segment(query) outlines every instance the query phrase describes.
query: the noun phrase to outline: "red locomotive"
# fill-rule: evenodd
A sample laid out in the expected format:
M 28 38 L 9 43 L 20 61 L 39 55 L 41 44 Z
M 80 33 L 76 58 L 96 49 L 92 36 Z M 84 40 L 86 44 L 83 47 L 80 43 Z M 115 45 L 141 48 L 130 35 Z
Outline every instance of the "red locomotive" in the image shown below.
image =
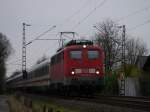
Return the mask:
M 46 61 L 39 64 L 34 67 L 29 71 L 28 72 L 26 80 L 22 78 L 22 74 L 18 74 L 17 76 L 13 77 L 13 76 L 7 79 L 7 84 L 13 88 L 20 88 L 24 87 L 29 88 L 39 88 L 44 87 L 52 89 L 60 89 L 73 88 L 77 88 L 81 90 L 86 87 L 90 87 L 94 88 L 96 87 L 100 87 L 103 85 L 104 69 L 104 53 L 102 49 L 98 46 L 93 45 L 93 42 L 86 40 L 73 40 L 68 43 L 62 48 L 57 51 L 56 54 L 51 57 L 50 61 Z

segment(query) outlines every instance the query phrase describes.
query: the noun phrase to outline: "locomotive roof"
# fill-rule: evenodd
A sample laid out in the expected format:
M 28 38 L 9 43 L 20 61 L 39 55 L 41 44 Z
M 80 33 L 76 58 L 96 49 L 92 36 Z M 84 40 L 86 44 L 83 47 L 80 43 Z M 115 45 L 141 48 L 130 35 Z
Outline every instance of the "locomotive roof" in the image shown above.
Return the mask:
M 72 40 L 67 43 L 62 47 L 57 50 L 57 52 L 58 52 L 65 48 L 65 47 L 77 45 L 93 45 L 93 42 L 90 40 Z
M 80 45 L 93 45 L 93 42 L 89 40 L 72 40 L 68 42 L 65 46 Z
M 54 56 L 67 49 L 72 48 L 82 47 L 83 45 L 87 45 L 88 48 L 91 48 L 102 49 L 100 46 L 96 45 L 94 45 L 92 41 L 86 40 L 82 40 L 82 42 L 81 44 L 79 40 L 73 40 L 69 42 L 72 42 L 70 43 L 69 43 L 64 46 L 63 47 L 58 49 L 57 51 L 51 58 Z M 72 44 L 76 42 L 78 44 Z

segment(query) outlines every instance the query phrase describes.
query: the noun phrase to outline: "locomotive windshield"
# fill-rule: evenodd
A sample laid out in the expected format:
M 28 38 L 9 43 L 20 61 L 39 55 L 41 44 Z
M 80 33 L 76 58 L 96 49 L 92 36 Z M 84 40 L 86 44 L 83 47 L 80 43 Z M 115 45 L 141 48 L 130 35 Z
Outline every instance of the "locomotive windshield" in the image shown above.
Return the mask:
M 100 54 L 99 55 L 99 51 L 95 50 L 88 50 L 87 53 L 87 57 L 89 60 L 98 59 Z M 70 58 L 73 59 L 82 59 L 82 50 L 72 50 L 74 51 L 70 51 Z
M 88 53 L 88 59 L 98 59 L 99 57 L 99 52 L 94 50 L 89 50 Z
M 71 51 L 70 54 L 71 59 L 81 59 L 82 57 L 82 51 L 81 50 L 77 50 L 75 51 Z

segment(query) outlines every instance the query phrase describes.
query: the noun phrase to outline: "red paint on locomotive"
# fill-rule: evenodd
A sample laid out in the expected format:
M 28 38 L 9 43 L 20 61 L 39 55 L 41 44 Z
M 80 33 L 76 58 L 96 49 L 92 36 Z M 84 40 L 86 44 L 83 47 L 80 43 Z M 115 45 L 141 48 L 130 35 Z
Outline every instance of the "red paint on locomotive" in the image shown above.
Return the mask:
M 57 55 L 53 56 L 51 59 L 51 70 L 50 74 L 51 80 L 52 82 L 61 83 L 65 85 L 66 83 L 69 85 L 71 84 L 70 80 L 75 79 L 83 78 L 82 79 L 89 77 L 92 81 L 92 78 L 97 77 L 95 78 L 100 78 L 102 79 L 104 75 L 104 54 L 103 50 L 99 47 L 98 46 L 88 45 L 84 48 L 83 45 L 71 45 L 73 46 L 68 46 L 64 48 L 64 49 L 57 53 Z M 59 61 L 55 64 L 54 65 L 52 61 L 57 57 L 60 57 Z M 71 58 L 71 54 L 73 56 L 74 54 L 74 57 Z M 64 81 L 69 81 L 69 83 L 68 83 Z M 96 55 L 95 57 L 92 55 Z M 89 57 L 90 56 L 92 57 Z

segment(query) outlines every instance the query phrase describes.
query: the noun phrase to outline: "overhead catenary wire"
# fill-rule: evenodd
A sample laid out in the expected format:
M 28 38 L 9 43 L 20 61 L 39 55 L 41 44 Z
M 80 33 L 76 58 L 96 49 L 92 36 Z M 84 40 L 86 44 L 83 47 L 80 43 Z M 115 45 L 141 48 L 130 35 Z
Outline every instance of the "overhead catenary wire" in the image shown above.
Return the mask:
M 62 39 L 51 39 L 45 38 L 47 39 L 36 39 L 39 40 L 62 40 Z M 63 39 L 63 41 L 64 40 L 66 39 Z
M 64 23 L 68 22 L 69 21 L 75 16 L 78 14 L 86 7 L 90 0 L 88 0 L 84 3 L 86 4 L 83 4 L 83 6 L 77 10 L 77 11 L 67 18 L 65 19 Z M 38 39 L 46 34 L 50 31 L 51 31 L 51 28 L 47 30 L 38 36 L 34 39 L 30 41 L 25 45 L 28 45 L 32 43 L 32 42 Z M 63 26 L 64 24 L 62 22 L 61 24 L 57 24 L 57 26 Z M 52 29 L 56 27 L 56 26 L 55 24 L 52 28 Z M 46 25 L 49 26 L 51 25 Z M 98 0 L 98 1 L 99 1 L 100 0 Z M 57 35 L 57 34 L 56 33 L 56 35 Z
M 36 37 L 32 40 L 30 41 L 25 45 L 27 45 L 31 44 L 33 42 L 46 34 L 51 31 L 57 26 L 55 25 L 53 26 L 47 30 Z
M 83 22 L 92 14 L 99 8 L 103 6 L 107 0 L 104 0 L 101 2 L 96 6 L 95 6 L 93 10 L 92 10 L 81 20 L 72 28 L 72 30 L 76 28 Z
M 23 64 L 12 63 L 10 64 L 5 64 L 8 65 L 10 68 L 10 66 L 13 67 L 14 65 L 17 66 L 21 66 Z
M 125 16 L 124 16 L 117 20 L 117 21 L 121 21 L 133 16 L 137 14 L 147 10 L 150 9 L 150 6 L 143 8 L 135 11 Z
M 74 39 L 74 38 L 69 36 L 65 34 L 63 34 L 64 36 L 70 39 Z
M 74 13 L 70 16 L 65 19 L 64 22 L 65 23 L 61 23 L 54 26 L 54 27 L 58 26 L 62 26 L 63 25 L 67 22 L 71 20 L 72 18 L 78 14 L 86 7 L 90 0 L 88 0 L 84 3 L 86 4 L 82 4 L 84 5 L 80 8 Z M 34 39 L 32 40 L 28 43 L 27 44 L 27 45 L 33 42 L 33 41 L 38 39 L 39 38 L 49 32 L 50 29 L 46 31 L 41 34 Z M 55 34 L 58 35 L 60 33 Z M 39 25 L 42 26 L 44 25 Z M 51 25 L 46 25 L 49 26 Z M 37 39 L 36 39 L 36 38 L 37 38 Z
M 71 21 L 71 19 L 80 13 L 80 12 L 90 3 L 88 2 L 92 0 L 88 0 L 84 3 L 86 4 L 84 4 L 75 12 L 64 20 L 64 22 L 59 25 L 63 26 L 66 22 Z
M 133 27 L 128 29 L 130 31 L 132 31 L 140 27 L 150 23 L 150 20 L 148 20 L 144 22 Z
M 68 22 L 69 21 L 76 15 L 81 12 L 82 9 L 84 9 L 90 0 L 87 0 L 85 4 L 79 9 L 77 11 L 67 18 L 66 19 L 64 22 Z M 38 39 L 43 36 L 57 26 L 55 24 L 53 27 L 49 29 L 42 33 L 34 39 L 32 40 L 25 45 L 27 45 Z M 57 24 L 58 27 L 60 25 L 60 26 L 64 24 L 62 23 L 63 24 Z M 48 26 L 49 26 L 51 25 L 46 25 Z M 42 26 L 43 26 L 43 25 L 39 25 Z M 56 35 L 57 35 L 57 34 L 56 33 Z M 45 25 L 44 25 L 44 26 L 45 26 Z
M 11 62 L 6 63 L 6 65 L 20 65 L 18 64 L 16 64 L 20 61 L 21 64 L 21 60 L 23 59 L 19 59 Z

